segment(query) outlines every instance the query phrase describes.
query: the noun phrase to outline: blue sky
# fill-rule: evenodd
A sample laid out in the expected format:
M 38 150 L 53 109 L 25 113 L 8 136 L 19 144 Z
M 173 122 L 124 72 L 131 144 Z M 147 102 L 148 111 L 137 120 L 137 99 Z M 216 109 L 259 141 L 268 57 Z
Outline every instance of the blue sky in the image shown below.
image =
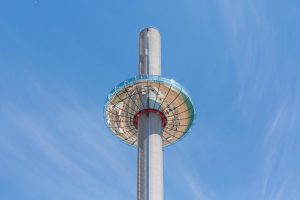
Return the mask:
M 138 33 L 143 27 L 154 26 L 160 29 L 162 36 L 162 75 L 176 80 L 188 89 L 198 109 L 198 115 L 191 133 L 180 142 L 164 150 L 165 199 L 220 200 L 298 200 L 300 196 L 300 42 L 300 2 L 295 0 L 194 0 L 154 1 L 38 0 L 0 0 L 0 200 L 60 200 L 64 199 L 85 200 L 100 199 L 119 200 L 136 199 L 136 149 L 125 145 L 112 135 L 105 125 L 102 115 L 103 104 L 108 93 L 116 84 L 137 74 L 138 56 Z

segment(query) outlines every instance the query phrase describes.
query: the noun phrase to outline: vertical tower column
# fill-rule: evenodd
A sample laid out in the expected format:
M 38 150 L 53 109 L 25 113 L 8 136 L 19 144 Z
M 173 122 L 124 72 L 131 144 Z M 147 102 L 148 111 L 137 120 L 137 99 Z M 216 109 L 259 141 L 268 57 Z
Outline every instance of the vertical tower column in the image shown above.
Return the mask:
M 137 186 L 137 200 L 163 200 L 163 155 L 162 132 L 162 124 L 161 117 L 155 113 L 150 112 L 142 115 L 138 118 L 138 163 Z M 141 31 L 139 37 L 139 75 L 161 75 L 161 51 L 160 34 L 158 30 L 154 28 L 146 28 Z M 145 107 L 150 108 L 147 106 L 151 100 L 151 92 L 146 95 L 144 95 L 143 100 Z
M 161 43 L 160 34 L 158 30 L 154 28 L 145 28 L 140 32 L 139 37 L 139 74 L 142 75 L 161 75 Z

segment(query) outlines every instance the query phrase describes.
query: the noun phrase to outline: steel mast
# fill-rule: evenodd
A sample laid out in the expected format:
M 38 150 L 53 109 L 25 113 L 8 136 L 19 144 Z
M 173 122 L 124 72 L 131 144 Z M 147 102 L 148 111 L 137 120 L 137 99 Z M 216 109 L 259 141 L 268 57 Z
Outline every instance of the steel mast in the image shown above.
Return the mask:
M 163 200 L 163 160 L 162 127 L 161 117 L 157 113 L 151 112 L 146 112 L 138 117 L 138 162 L 137 185 L 137 200 Z M 154 28 L 146 28 L 141 31 L 139 35 L 139 75 L 161 75 L 161 43 L 160 34 L 158 30 Z M 149 102 L 157 97 L 150 92 L 143 97 L 143 103 L 149 107 Z
M 138 150 L 137 175 L 137 200 L 163 200 L 164 196 L 163 189 L 163 148 L 178 141 L 189 132 L 193 122 L 195 114 L 195 110 L 191 98 L 185 89 L 178 83 L 171 79 L 165 78 L 161 76 L 161 41 L 159 31 L 155 28 L 150 27 L 142 30 L 139 35 L 139 75 L 134 77 L 120 83 L 109 93 L 104 106 L 104 115 L 106 123 L 114 135 L 121 139 L 125 143 L 131 145 L 136 146 Z

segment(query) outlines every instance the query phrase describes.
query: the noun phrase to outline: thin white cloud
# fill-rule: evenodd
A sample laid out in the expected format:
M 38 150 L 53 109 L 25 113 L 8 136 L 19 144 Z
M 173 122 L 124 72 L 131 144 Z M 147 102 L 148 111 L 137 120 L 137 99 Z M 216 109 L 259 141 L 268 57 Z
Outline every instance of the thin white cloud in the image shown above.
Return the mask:
M 6 120 L 7 123 L 1 127 L 0 148 L 2 156 L 7 160 L 8 155 L 10 160 L 3 162 L 13 162 L 16 169 L 2 169 L 0 173 L 15 173 L 27 174 L 32 181 L 32 185 L 38 185 L 47 193 L 52 192 L 54 198 L 59 199 L 69 198 L 78 199 L 94 199 L 100 197 L 106 199 L 124 199 L 124 194 L 129 198 L 134 198 L 135 194 L 135 178 L 134 170 L 127 169 L 133 165 L 126 158 L 126 154 L 120 150 L 120 142 L 109 135 L 109 131 L 104 126 L 100 118 L 102 117 L 101 109 L 101 105 L 85 99 L 84 100 L 69 90 L 62 88 L 61 90 L 51 91 L 35 81 L 35 84 L 29 85 L 32 93 L 27 96 L 33 96 L 39 103 L 32 109 L 22 107 L 20 102 L 10 99 L 7 101 L 3 100 L 3 109 L 0 117 Z M 58 191 L 64 189 L 64 194 Z M 135 153 L 132 156 L 135 161 Z
M 294 124 L 295 117 L 295 112 L 299 112 L 299 104 L 297 101 L 298 97 L 284 101 L 278 109 L 270 122 L 262 144 L 262 158 L 263 162 L 262 183 L 262 195 L 264 199 L 296 199 L 299 194 L 299 190 L 296 189 L 300 187 L 300 174 L 289 170 L 296 170 L 298 165 L 298 173 L 300 168 L 300 162 L 299 158 L 295 157 L 296 152 L 299 151 L 299 136 L 297 133 L 298 125 Z
M 207 194 L 207 192 L 205 191 L 200 183 L 199 179 L 195 178 L 197 177 L 196 174 L 189 174 L 185 173 L 184 176 L 185 183 L 186 183 L 188 187 L 187 187 L 191 195 L 192 197 L 193 195 L 193 199 L 198 200 L 212 200 L 215 198 L 213 198 L 211 193 Z

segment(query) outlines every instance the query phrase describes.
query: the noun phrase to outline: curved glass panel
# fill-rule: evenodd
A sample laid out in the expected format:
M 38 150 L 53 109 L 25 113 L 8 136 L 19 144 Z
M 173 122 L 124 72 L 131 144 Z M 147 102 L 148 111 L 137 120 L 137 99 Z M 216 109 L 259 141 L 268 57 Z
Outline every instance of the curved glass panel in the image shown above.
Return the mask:
M 186 90 L 181 85 L 174 81 L 160 76 L 145 75 L 141 76 L 137 76 L 120 83 L 111 91 L 106 100 L 104 107 L 104 114 L 107 126 L 111 129 L 112 132 L 124 142 L 131 145 L 137 145 L 137 137 L 138 131 L 134 124 L 134 116 L 143 109 L 152 109 L 157 110 L 164 114 L 166 118 L 166 125 L 163 129 L 163 145 L 166 146 L 174 143 L 181 139 L 189 130 L 191 128 L 195 115 L 195 110 L 193 103 Z

